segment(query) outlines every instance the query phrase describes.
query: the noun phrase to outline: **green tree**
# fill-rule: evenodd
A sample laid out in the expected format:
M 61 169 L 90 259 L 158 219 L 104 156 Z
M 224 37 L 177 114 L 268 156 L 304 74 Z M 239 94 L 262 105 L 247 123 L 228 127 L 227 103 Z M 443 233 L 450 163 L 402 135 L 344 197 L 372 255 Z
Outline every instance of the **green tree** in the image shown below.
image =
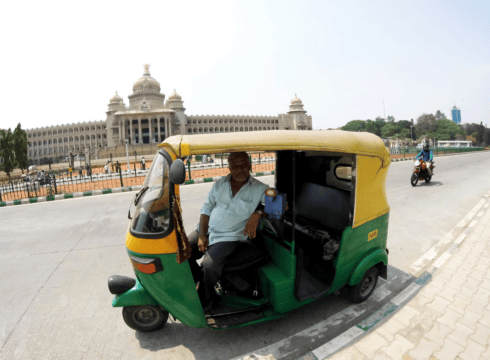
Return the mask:
M 438 109 L 435 115 L 436 120 L 446 119 L 446 117 L 444 113 L 443 113 L 439 110 Z
M 364 121 L 362 120 L 352 120 L 342 127 L 341 128 L 342 130 L 349 131 L 364 131 L 364 129 L 366 125 Z
M 438 140 L 453 140 L 457 139 L 457 135 L 460 134 L 460 138 L 464 139 L 464 132 L 457 124 L 450 120 L 446 119 L 440 119 L 437 123 L 437 129 L 434 135 Z
M 399 133 L 401 129 L 400 128 L 398 125 L 392 122 L 387 122 L 389 123 L 385 123 L 384 125 L 381 129 L 381 136 L 384 138 L 389 137 L 393 137 L 394 135 Z
M 2 170 L 6 173 L 10 182 L 10 174 L 14 169 L 16 164 L 15 159 L 13 148 L 13 135 L 10 128 L 6 131 L 2 129 L 0 131 L 0 157 L 2 161 L 0 168 Z
M 395 120 L 394 116 L 389 115 L 389 117 L 388 115 L 386 121 L 389 122 L 394 122 Z
M 380 137 L 381 137 L 381 130 L 385 123 L 385 119 L 384 119 L 379 116 L 375 118 L 375 134 Z
M 27 134 L 21 127 L 20 122 L 14 130 L 13 135 L 13 146 L 15 161 L 17 165 L 22 171 L 23 174 L 25 169 L 27 169 L 28 165 L 28 160 L 27 151 L 28 145 Z
M 435 133 L 437 129 L 437 121 L 434 115 L 432 114 L 423 114 L 417 118 L 417 122 L 415 126 L 416 128 L 417 137 L 421 136 L 426 135 L 430 138 L 434 137 Z

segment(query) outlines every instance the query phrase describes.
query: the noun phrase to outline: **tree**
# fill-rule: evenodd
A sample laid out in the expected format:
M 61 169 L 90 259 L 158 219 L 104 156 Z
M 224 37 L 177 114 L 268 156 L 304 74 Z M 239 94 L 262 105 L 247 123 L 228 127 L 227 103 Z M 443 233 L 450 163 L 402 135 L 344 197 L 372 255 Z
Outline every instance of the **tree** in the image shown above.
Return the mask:
M 437 121 L 434 115 L 432 114 L 423 114 L 417 118 L 417 121 L 416 128 L 420 134 L 421 135 L 430 135 L 431 132 L 435 132 L 437 129 Z
M 0 131 L 0 157 L 2 161 L 0 169 L 4 171 L 7 175 L 10 182 L 10 174 L 15 167 L 15 158 L 13 150 L 13 135 L 10 128 L 6 131 L 2 129 Z
M 483 138 L 483 145 L 481 146 L 486 146 L 490 145 L 490 129 L 485 128 Z
M 27 151 L 28 144 L 27 135 L 25 131 L 21 127 L 20 122 L 14 130 L 13 135 L 13 149 L 14 153 L 15 161 L 17 165 L 22 171 L 23 174 L 25 169 L 27 169 L 28 165 L 28 160 Z
M 384 125 L 381 129 L 381 137 L 385 138 L 388 137 L 393 137 L 394 135 L 399 133 L 401 129 L 400 128 L 398 125 L 392 122 L 389 122 L 385 124 Z
M 387 122 L 394 122 L 395 120 L 395 118 L 394 117 L 390 115 L 390 116 L 387 117 Z
M 442 119 L 437 122 L 437 129 L 434 135 L 438 140 L 452 140 L 457 139 L 457 134 L 464 139 L 464 132 L 457 124 L 450 120 L 446 119 Z
M 475 138 L 472 136 L 466 136 L 466 140 L 472 141 L 474 143 L 472 144 L 477 144 L 477 142 L 476 138 Z
M 446 119 L 446 117 L 444 113 L 443 113 L 439 110 L 438 109 L 435 115 L 436 120 Z
M 365 127 L 365 122 L 362 120 L 352 120 L 342 127 L 341 128 L 342 130 L 349 131 L 363 131 Z
M 384 125 L 385 124 L 385 120 L 379 116 L 375 118 L 375 134 L 380 137 L 381 137 L 381 129 Z

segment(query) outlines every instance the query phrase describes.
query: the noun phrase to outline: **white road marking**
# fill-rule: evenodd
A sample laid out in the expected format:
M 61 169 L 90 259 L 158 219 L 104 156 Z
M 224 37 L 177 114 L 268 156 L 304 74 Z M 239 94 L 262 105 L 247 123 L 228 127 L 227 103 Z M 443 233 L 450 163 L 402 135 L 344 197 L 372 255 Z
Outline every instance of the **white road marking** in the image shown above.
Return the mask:
M 416 284 L 417 283 L 412 283 L 395 297 L 390 301 L 394 303 L 394 304 L 398 306 L 411 296 L 413 294 L 420 289 L 420 285 Z
M 464 240 L 467 235 L 467 234 L 464 233 L 462 234 L 456 239 L 455 244 L 459 244 L 458 245 Z
M 445 252 L 434 262 L 433 266 L 437 268 L 440 268 L 447 260 L 450 256 L 452 254 Z
M 311 352 L 319 359 L 324 359 L 329 356 L 333 354 L 356 338 L 362 335 L 365 332 L 356 326 L 354 326 L 334 339 L 314 350 Z
M 360 308 L 358 305 L 352 305 L 338 313 L 321 322 L 292 336 L 266 347 L 248 354 L 243 355 L 233 359 L 236 360 L 243 360 L 253 358 L 252 355 L 257 356 L 262 356 L 271 355 L 275 358 L 281 358 L 296 350 L 296 349 L 289 346 L 294 337 L 299 336 L 297 337 L 313 338 L 319 334 L 323 334 L 334 327 L 352 320 L 362 314 L 365 310 Z M 342 339 L 346 338 L 346 334 L 352 330 L 348 330 L 336 338 L 342 337 Z M 356 327 L 356 329 L 360 331 L 359 335 L 365 332 L 364 331 Z M 328 344 L 336 340 L 332 339 Z M 290 351 L 284 350 L 290 348 Z M 350 341 L 350 337 L 347 342 Z
M 371 296 L 374 300 L 379 301 L 383 300 L 384 298 L 392 293 L 388 288 L 387 288 L 386 283 L 381 286 L 376 288 L 372 295 Z
M 485 199 L 481 199 L 477 204 L 449 233 L 427 252 L 414 262 L 410 267 L 414 272 L 420 271 L 424 266 L 425 262 L 434 259 L 437 255 L 438 251 L 442 245 L 448 243 L 454 238 L 454 234 L 457 228 L 464 228 L 473 217 L 479 212 L 480 208 L 484 205 L 486 201 Z M 461 243 L 466 235 L 462 237 L 460 236 L 456 241 L 457 244 Z M 471 228 L 476 224 L 477 220 L 473 220 L 469 226 Z

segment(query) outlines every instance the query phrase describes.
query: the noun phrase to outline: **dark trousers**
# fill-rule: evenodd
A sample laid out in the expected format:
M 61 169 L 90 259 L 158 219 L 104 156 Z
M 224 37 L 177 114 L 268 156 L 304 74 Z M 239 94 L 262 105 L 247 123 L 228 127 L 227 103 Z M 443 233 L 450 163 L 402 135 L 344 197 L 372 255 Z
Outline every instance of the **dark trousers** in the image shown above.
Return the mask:
M 201 285 L 199 287 L 199 294 L 202 302 L 207 303 L 212 300 L 213 289 L 220 277 L 227 258 L 232 254 L 239 244 L 237 241 L 227 242 L 221 242 L 211 245 L 204 254 L 198 249 L 198 241 L 199 237 L 197 231 L 193 231 L 188 237 L 192 250 L 191 257 L 188 261 L 195 281 L 201 281 Z M 201 259 L 204 256 L 201 267 L 197 264 L 197 260 Z

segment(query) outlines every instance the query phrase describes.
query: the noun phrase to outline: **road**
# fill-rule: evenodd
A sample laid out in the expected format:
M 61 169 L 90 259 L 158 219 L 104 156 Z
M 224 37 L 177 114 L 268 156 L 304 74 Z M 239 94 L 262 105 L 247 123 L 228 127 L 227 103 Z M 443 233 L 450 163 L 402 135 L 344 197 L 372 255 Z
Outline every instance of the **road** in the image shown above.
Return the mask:
M 413 165 L 411 161 L 392 163 L 387 180 L 387 196 L 391 208 L 388 242 L 390 253 L 389 281 L 380 280 L 376 292 L 365 304 L 353 307 L 343 292 L 338 296 L 331 296 L 292 312 L 283 318 L 246 328 L 219 331 L 189 328 L 178 322 L 169 322 L 163 330 L 148 334 L 136 333 L 125 325 L 120 310 L 111 307 L 112 296 L 107 290 L 107 277 L 113 274 L 133 276 L 124 245 L 128 208 L 134 193 L 117 194 L 0 208 L 0 284 L 2 291 L 0 304 L 0 359 L 229 359 L 269 346 L 330 319 L 336 314 L 343 314 L 328 329 L 317 336 L 288 344 L 294 351 L 295 358 L 328 341 L 379 308 L 414 280 L 424 269 L 414 270 L 412 265 L 424 254 L 441 240 L 477 203 L 490 188 L 490 152 L 437 158 L 433 182 L 412 187 L 409 180 Z M 186 229 L 189 233 L 197 224 L 200 209 L 212 184 L 206 183 L 182 187 L 181 194 Z M 272 186 L 273 176 L 259 178 Z

